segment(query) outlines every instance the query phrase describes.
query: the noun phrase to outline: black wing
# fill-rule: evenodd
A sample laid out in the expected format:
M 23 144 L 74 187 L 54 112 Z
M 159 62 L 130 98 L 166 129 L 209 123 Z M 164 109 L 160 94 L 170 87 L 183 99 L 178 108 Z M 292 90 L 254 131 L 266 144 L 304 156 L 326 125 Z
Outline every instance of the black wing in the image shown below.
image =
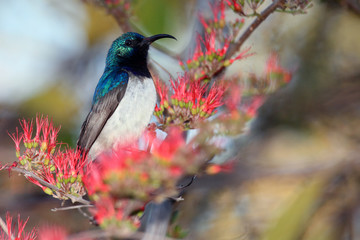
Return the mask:
M 77 144 L 78 148 L 79 148 L 87 153 L 90 149 L 96 140 L 103 128 L 107 121 L 113 114 L 124 95 L 127 87 L 127 81 L 126 81 L 111 90 L 107 93 L 94 104 L 93 105 L 83 124 L 82 125 L 80 135 Z

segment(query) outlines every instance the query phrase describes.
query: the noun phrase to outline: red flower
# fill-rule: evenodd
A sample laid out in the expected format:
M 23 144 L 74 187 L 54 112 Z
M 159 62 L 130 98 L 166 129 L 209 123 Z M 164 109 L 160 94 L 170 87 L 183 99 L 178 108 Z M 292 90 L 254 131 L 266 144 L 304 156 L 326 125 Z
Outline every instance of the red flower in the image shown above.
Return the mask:
M 103 175 L 102 173 L 101 164 L 92 162 L 87 166 L 86 173 L 82 178 L 83 182 L 89 196 L 91 196 L 97 193 L 97 192 L 108 193 L 110 189 L 110 187 L 104 183 Z
M 106 197 L 102 197 L 97 201 L 95 203 L 95 208 L 89 210 L 94 214 L 94 218 L 99 225 L 104 228 L 108 228 L 112 226 L 129 228 L 131 229 L 126 229 L 133 231 L 139 227 L 139 223 L 137 218 L 129 216 L 126 212 L 132 210 L 132 202 L 127 200 L 116 200 L 112 198 Z
M 158 103 L 155 107 L 155 112 L 160 112 L 164 110 L 168 105 L 168 90 L 169 88 L 157 78 L 155 76 L 154 81 L 155 87 L 158 94 L 160 98 L 160 106 L 158 106 Z
M 277 54 L 273 52 L 268 59 L 266 63 L 265 73 L 267 78 L 271 78 L 272 74 L 277 74 L 278 77 L 285 83 L 291 82 L 290 81 L 292 77 L 292 74 L 288 71 L 281 67 L 279 63 L 279 58 Z
M 173 159 L 179 148 L 185 145 L 185 141 L 182 135 L 182 130 L 181 132 L 180 128 L 175 127 L 170 129 L 167 136 L 165 140 L 161 142 L 159 140 L 154 142 L 153 147 L 153 155 L 158 158 L 165 162 L 169 163 L 174 160 Z
M 206 22 L 202 14 L 199 14 L 198 16 L 201 23 L 206 31 L 211 31 L 211 29 L 207 23 Z
M 38 232 L 38 239 L 41 240 L 52 240 L 50 239 L 57 240 L 66 240 L 68 235 L 66 230 L 64 228 L 57 226 L 45 226 L 41 228 L 40 228 Z
M 55 172 L 58 180 L 63 180 L 67 181 L 68 180 L 72 182 L 80 175 L 82 174 L 84 166 L 87 161 L 86 157 L 79 150 L 67 149 L 63 151 L 58 151 L 55 155 L 53 159 L 54 164 L 55 168 Z
M 241 13 L 239 14 L 244 16 L 245 15 L 243 11 L 243 6 L 238 3 L 238 0 L 226 0 L 227 3 L 230 8 L 236 12 Z
M 83 155 L 78 151 L 70 149 L 61 150 L 57 148 L 59 144 L 57 141 L 57 136 L 60 128 L 55 128 L 52 123 L 47 117 L 40 116 L 36 116 L 36 124 L 35 135 L 33 138 L 33 120 L 27 121 L 24 119 L 20 120 L 20 124 L 22 128 L 22 132 L 20 134 L 16 128 L 16 133 L 11 134 L 10 136 L 14 141 L 16 149 L 16 154 L 19 160 L 9 167 L 8 168 L 10 171 L 12 166 L 16 166 L 32 173 L 41 179 L 52 185 L 58 187 L 61 191 L 55 191 L 44 185 L 39 180 L 34 177 L 27 177 L 28 180 L 42 188 L 44 192 L 56 198 L 67 199 L 64 193 L 73 194 L 77 196 L 85 194 L 81 181 L 81 175 L 86 159 L 85 155 Z M 20 150 L 20 143 L 23 142 L 26 148 L 21 154 Z
M 20 119 L 20 124 L 23 130 L 23 139 L 25 144 L 33 142 L 32 141 L 32 137 L 33 125 L 33 121 L 28 122 L 24 119 L 22 119 L 21 121 Z
M 228 96 L 225 102 L 226 107 L 233 113 L 237 111 L 238 105 L 240 103 L 242 94 L 242 90 L 240 86 L 234 82 L 231 82 L 227 88 L 229 90 L 228 92 Z
M 18 214 L 17 230 L 16 232 L 15 227 L 12 222 L 13 218 L 11 217 L 9 212 L 7 212 L 6 217 L 7 233 L 2 232 L 1 237 L 1 239 L 16 240 L 33 240 L 36 238 L 35 229 L 33 229 L 29 232 L 25 232 L 24 230 L 25 226 L 26 225 L 29 218 L 28 218 L 24 221 L 20 220 L 20 215 Z
M 224 104 L 222 100 L 224 92 L 225 92 L 225 88 L 223 85 L 219 84 L 214 84 L 211 88 L 208 95 L 205 100 L 204 103 L 203 107 L 203 111 L 210 115 L 214 110 L 214 109 L 223 105 Z
M 251 117 L 254 117 L 256 115 L 258 108 L 262 105 L 264 100 L 262 96 L 255 96 L 251 101 L 251 103 L 247 105 L 245 105 L 244 110 L 247 115 Z
M 223 0 L 222 0 L 217 4 L 215 3 L 214 5 L 210 4 L 211 9 L 213 13 L 214 18 L 214 22 L 217 23 L 219 22 L 218 16 L 220 11 L 220 20 L 224 21 L 225 17 L 224 10 L 225 12 L 225 8 Z
M 19 137 L 18 128 L 16 128 L 16 134 L 14 133 L 10 134 L 9 132 L 8 134 L 14 142 L 15 143 L 16 151 L 16 156 L 19 157 L 20 155 L 20 145 L 22 138 L 23 140 L 23 135 L 20 135 Z

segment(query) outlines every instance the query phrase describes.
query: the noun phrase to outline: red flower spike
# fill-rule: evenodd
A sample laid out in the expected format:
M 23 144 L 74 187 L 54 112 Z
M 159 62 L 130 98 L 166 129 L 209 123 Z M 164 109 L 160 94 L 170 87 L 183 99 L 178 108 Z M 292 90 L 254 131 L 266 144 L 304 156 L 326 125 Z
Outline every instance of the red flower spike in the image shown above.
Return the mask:
M 256 96 L 252 99 L 251 103 L 244 107 L 244 110 L 247 115 L 251 117 L 255 117 L 257 111 L 259 107 L 263 104 L 264 100 L 262 96 Z
M 265 69 L 266 75 L 267 75 L 271 73 L 272 72 L 276 72 L 280 70 L 282 70 L 279 65 L 278 60 L 278 56 L 275 52 L 271 53 L 269 58 L 268 59 L 266 63 L 266 71 Z
M 45 120 L 43 120 L 43 116 L 39 117 L 40 116 L 36 116 L 36 136 L 35 134 L 34 142 L 39 143 L 40 139 L 40 133 L 41 131 Z
M 13 218 L 8 211 L 6 215 L 7 234 L 3 233 L 2 233 L 1 237 L 3 237 L 0 239 L 17 240 L 33 240 L 36 238 L 35 229 L 33 229 L 29 232 L 25 232 L 24 230 L 25 226 L 27 223 L 29 218 L 28 218 L 24 221 L 20 220 L 20 216 L 18 213 L 17 230 L 16 232 L 12 222 Z
M 243 6 L 238 3 L 237 0 L 226 0 L 227 3 L 230 8 L 236 12 L 240 13 L 240 15 L 245 15 L 243 11 Z
M 162 108 L 160 107 L 168 104 L 168 87 L 157 78 L 155 76 L 154 81 L 154 82 L 156 89 L 156 90 L 160 97 L 160 106 L 157 108 L 160 109 Z
M 182 135 L 182 132 L 180 128 L 175 127 L 170 129 L 167 136 L 165 140 L 161 142 L 158 141 L 154 143 L 153 148 L 153 154 L 156 158 L 157 157 L 163 161 L 168 163 L 172 161 L 176 153 L 180 147 L 185 145 L 185 141 Z
M 226 98 L 225 103 L 225 104 L 231 113 L 237 112 L 238 105 L 241 101 L 242 91 L 239 85 L 233 82 L 231 82 L 227 88 L 228 90 L 229 88 L 227 100 Z
M 211 31 L 211 29 L 207 23 L 206 22 L 202 14 L 198 14 L 198 15 L 200 22 L 203 26 L 206 31 Z
M 222 99 L 225 91 L 225 87 L 221 85 L 216 85 L 214 84 L 211 88 L 207 97 L 205 100 L 204 106 L 204 110 L 202 110 L 208 114 L 211 114 L 215 108 L 216 108 L 223 105 Z
M 213 13 L 214 18 L 214 22 L 217 23 L 219 22 L 218 16 L 220 11 L 220 20 L 224 20 L 225 18 L 225 13 L 224 15 L 225 8 L 223 0 L 221 0 L 220 3 L 216 4 L 216 2 L 214 5 L 210 4 L 210 7 Z
M 101 200 L 95 202 L 95 209 L 91 209 L 94 215 L 94 218 L 100 226 L 105 227 L 110 227 L 107 225 L 114 225 L 118 227 L 120 223 L 128 223 L 128 227 L 133 230 L 137 228 L 138 224 L 129 216 L 125 214 L 130 202 L 126 201 L 127 200 L 117 201 L 114 199 L 107 197 L 103 197 L 99 199 Z
M 110 189 L 105 183 L 104 185 L 103 178 L 100 164 L 92 162 L 88 165 L 87 164 L 86 174 L 82 176 L 83 183 L 87 190 L 87 193 L 91 196 L 95 194 L 97 192 L 108 193 Z
M 23 130 L 23 139 L 25 144 L 31 143 L 32 142 L 32 138 L 33 124 L 32 120 L 29 122 L 28 123 L 25 119 L 21 119 L 23 120 L 20 120 L 20 124 Z
M 220 2 L 220 26 L 221 27 L 223 28 L 225 25 L 225 8 L 224 1 L 222 0 Z
M 281 78 L 284 83 L 289 83 L 292 77 L 292 74 L 288 71 L 281 67 L 279 63 L 279 58 L 277 54 L 273 52 L 268 59 L 266 63 L 266 66 L 265 71 L 266 77 L 270 77 L 272 73 L 275 73 L 281 75 Z
M 11 134 L 8 131 L 8 134 L 13 141 L 14 141 L 16 149 L 16 155 L 19 159 L 20 155 L 20 143 L 23 138 L 23 135 L 20 135 L 19 137 L 18 128 L 16 128 L 16 135 L 15 133 Z

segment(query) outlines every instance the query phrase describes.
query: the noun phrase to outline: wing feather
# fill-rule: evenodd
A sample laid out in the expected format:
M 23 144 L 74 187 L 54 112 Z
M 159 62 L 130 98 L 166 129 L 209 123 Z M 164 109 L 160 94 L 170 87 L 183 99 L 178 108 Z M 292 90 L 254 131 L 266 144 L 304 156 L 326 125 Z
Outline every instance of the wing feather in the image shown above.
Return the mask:
M 127 87 L 128 79 L 128 74 L 125 72 L 119 72 L 111 81 L 116 83 L 117 81 L 122 83 L 113 88 L 103 96 L 93 103 L 91 110 L 87 116 L 86 119 L 82 125 L 80 134 L 79 138 L 77 142 L 77 146 L 84 151 L 88 152 L 96 140 L 105 125 L 107 121 L 113 114 L 124 95 Z M 99 84 L 103 84 L 106 83 L 106 79 L 102 81 L 100 80 Z M 107 78 L 114 77 L 107 74 Z

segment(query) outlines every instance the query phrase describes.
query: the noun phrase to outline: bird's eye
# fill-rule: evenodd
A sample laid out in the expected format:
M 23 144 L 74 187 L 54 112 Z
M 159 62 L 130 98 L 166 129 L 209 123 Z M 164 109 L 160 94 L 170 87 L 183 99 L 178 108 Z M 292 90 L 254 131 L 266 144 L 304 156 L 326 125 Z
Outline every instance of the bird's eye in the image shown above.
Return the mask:
M 126 40 L 125 43 L 126 46 L 131 46 L 132 45 L 132 41 L 130 40 Z

